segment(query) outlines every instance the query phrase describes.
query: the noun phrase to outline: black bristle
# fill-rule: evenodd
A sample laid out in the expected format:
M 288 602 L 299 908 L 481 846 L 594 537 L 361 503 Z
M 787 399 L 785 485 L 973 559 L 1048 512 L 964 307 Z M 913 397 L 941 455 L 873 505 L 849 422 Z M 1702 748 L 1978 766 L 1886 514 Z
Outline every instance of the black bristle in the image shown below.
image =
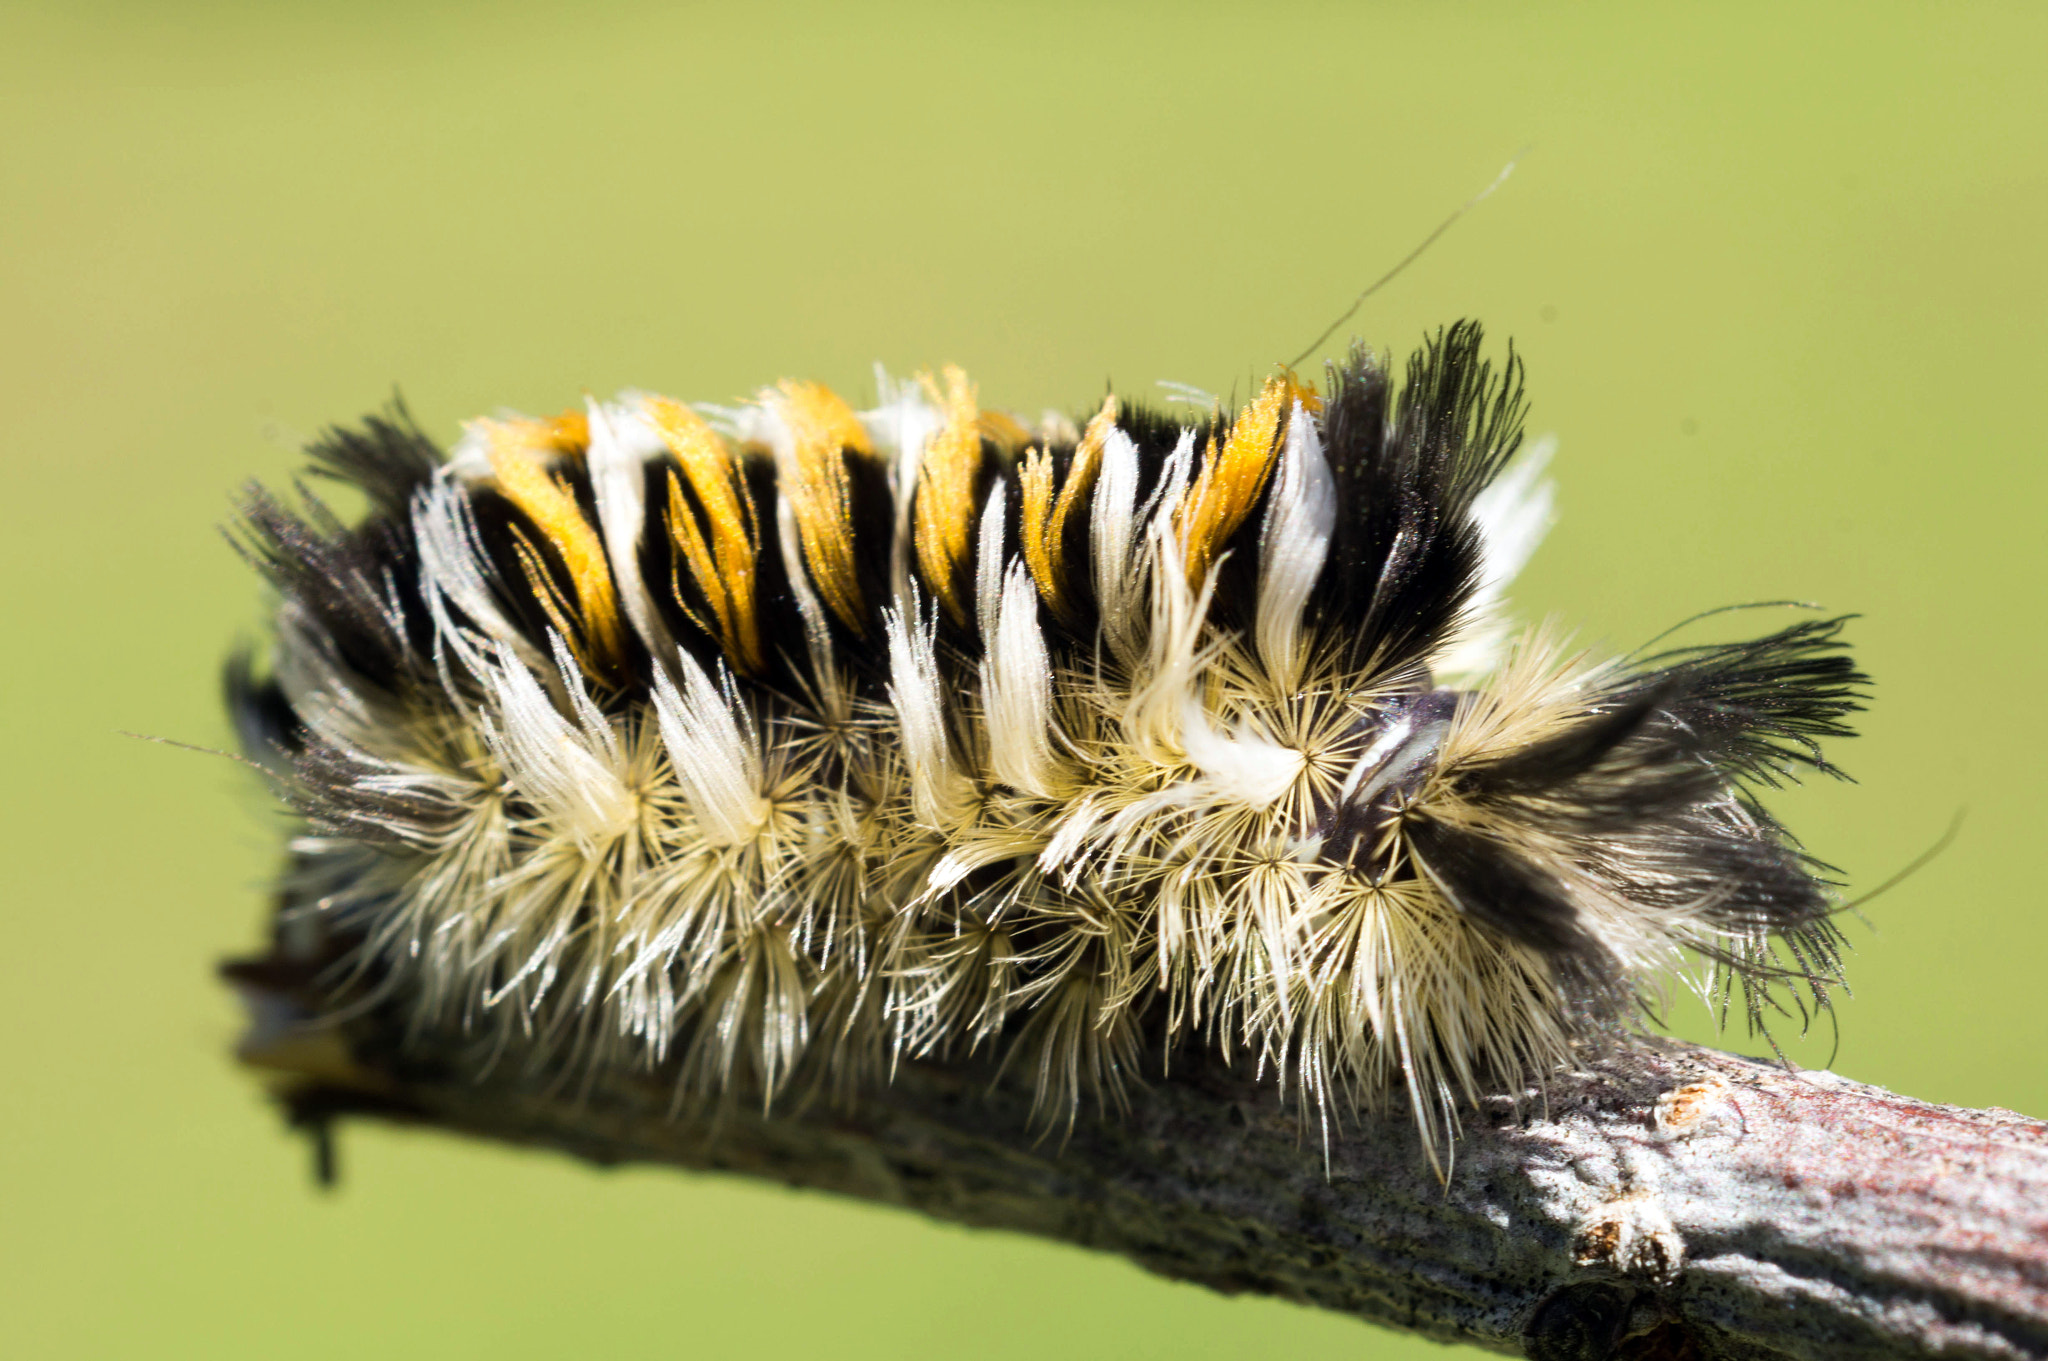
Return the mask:
M 1413 670 L 1461 624 L 1478 579 L 1482 547 L 1469 513 L 1473 501 L 1518 448 L 1523 407 L 1520 362 L 1511 349 L 1499 375 L 1480 356 L 1482 333 L 1476 322 L 1461 322 L 1434 336 L 1412 360 L 1397 402 L 1383 365 L 1373 353 L 1359 348 L 1333 374 L 1333 390 L 1324 412 L 1324 441 L 1339 490 L 1339 516 L 1318 601 L 1323 618 L 1344 632 L 1350 654 L 1361 668 L 1391 677 Z
M 295 512 L 261 487 L 250 486 L 239 503 L 240 517 L 230 542 L 269 579 L 346 666 L 369 683 L 391 691 L 417 675 L 424 653 L 423 610 L 419 609 L 417 552 L 407 527 L 377 518 L 356 529 L 345 528 L 318 498 L 301 488 L 302 512 Z
M 1741 778 L 1775 786 L 1803 767 L 1831 775 L 1841 774 L 1821 756 L 1820 739 L 1854 735 L 1842 719 L 1860 709 L 1870 679 L 1856 667 L 1841 636 L 1846 617 L 1803 621 L 1756 640 L 1741 643 L 1690 647 L 1650 656 L 1638 662 L 1653 683 L 1669 686 L 1674 693 L 1666 708 L 1674 722 L 1699 736 L 1717 766 Z
M 420 428 L 401 397 L 395 397 L 385 412 L 364 417 L 358 427 L 331 426 L 310 444 L 306 451 L 315 472 L 359 488 L 367 495 L 374 510 L 386 516 L 404 517 L 414 494 L 432 479 L 442 460 L 442 451 Z
M 1582 955 L 1598 948 L 1584 930 L 1570 892 L 1554 878 L 1502 842 L 1426 817 L 1416 817 L 1403 826 L 1424 873 L 1464 915 L 1509 938 L 1550 955 Z

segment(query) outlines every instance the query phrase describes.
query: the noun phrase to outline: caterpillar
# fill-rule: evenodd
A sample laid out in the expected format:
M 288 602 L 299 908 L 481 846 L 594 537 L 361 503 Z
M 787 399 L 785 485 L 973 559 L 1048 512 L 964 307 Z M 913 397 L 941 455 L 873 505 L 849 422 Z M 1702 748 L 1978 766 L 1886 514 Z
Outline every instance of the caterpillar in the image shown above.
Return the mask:
M 240 652 L 228 668 L 229 704 L 246 752 L 269 771 L 298 820 L 278 894 L 278 951 L 322 966 L 332 1005 L 398 1004 L 415 1028 L 467 1031 L 543 1070 L 626 1064 L 672 1074 L 681 1100 L 882 1082 L 896 1061 L 995 1054 L 1034 1081 L 1039 1119 L 1071 1121 L 1084 1093 L 1114 1107 L 1160 1054 L 1191 1045 L 1255 1066 L 1329 1119 L 1401 1093 L 1436 1138 L 1459 1100 L 1620 1044 L 1673 971 L 1760 1019 L 1787 985 L 1822 1007 L 1841 970 L 1834 879 L 1762 806 L 1767 791 L 1814 771 L 1867 691 L 1834 618 L 1807 617 L 1751 640 L 1601 656 L 1552 625 L 1512 627 L 1504 592 L 1552 520 L 1546 445 L 1523 447 L 1523 363 L 1487 359 L 1479 325 L 1465 321 L 1431 334 L 1399 374 L 1382 353 L 1356 346 L 1316 384 L 1283 368 L 1233 413 L 1211 398 L 1165 407 L 1119 397 L 1032 425 L 988 406 L 958 368 L 881 385 L 868 411 L 815 383 L 786 380 L 728 408 L 633 392 L 551 416 L 478 419 L 445 456 L 398 408 L 312 445 L 314 470 L 359 489 L 367 510 L 351 524 L 301 486 L 298 505 L 252 487 L 234 537 L 276 592 L 268 664 Z

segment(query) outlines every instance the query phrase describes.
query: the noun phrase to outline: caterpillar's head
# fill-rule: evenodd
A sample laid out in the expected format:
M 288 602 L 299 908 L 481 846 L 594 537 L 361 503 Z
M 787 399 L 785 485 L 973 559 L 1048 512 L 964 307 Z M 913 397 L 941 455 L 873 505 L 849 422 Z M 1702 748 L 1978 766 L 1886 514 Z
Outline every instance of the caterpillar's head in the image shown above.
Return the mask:
M 1774 938 L 1791 941 L 1794 973 L 1822 985 L 1834 968 L 1825 886 L 1752 795 L 1820 760 L 1861 686 L 1830 621 L 1805 621 L 1753 642 L 1596 663 L 1544 630 L 1509 639 L 1500 594 L 1550 521 L 1541 447 L 1519 456 L 1519 366 L 1482 363 L 1477 327 L 1457 326 L 1415 356 L 1402 386 L 1366 351 L 1334 368 L 1326 395 L 1283 372 L 1236 414 L 1178 418 L 1109 400 L 1081 428 L 1052 417 L 1036 431 L 982 409 L 963 375 L 887 390 L 878 410 L 858 414 L 819 386 L 789 382 L 722 412 L 636 394 L 555 420 L 480 422 L 448 462 L 397 424 L 331 440 L 322 457 L 369 489 L 377 511 L 357 530 L 251 502 L 254 546 L 284 593 L 275 679 L 239 683 L 239 716 L 310 817 L 285 908 L 440 1025 L 499 1015 L 519 1043 L 621 1063 L 680 1063 L 687 1090 L 780 1083 L 805 1064 L 837 1077 L 875 1075 L 893 1058 L 1020 1042 L 1033 1049 L 1042 1094 L 1117 1083 L 1144 1049 L 1196 1038 L 1291 1073 L 1320 1101 L 1408 1086 L 1425 1111 L 1488 1080 L 1561 1060 L 1687 950 L 1766 986 Z

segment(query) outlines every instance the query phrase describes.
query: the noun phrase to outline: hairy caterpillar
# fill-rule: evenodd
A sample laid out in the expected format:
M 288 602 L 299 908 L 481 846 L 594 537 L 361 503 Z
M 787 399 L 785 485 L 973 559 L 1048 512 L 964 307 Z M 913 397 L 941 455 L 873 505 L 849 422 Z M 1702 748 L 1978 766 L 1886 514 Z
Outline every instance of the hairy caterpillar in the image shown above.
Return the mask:
M 1823 1005 L 1839 966 L 1829 881 L 1755 797 L 1823 759 L 1866 683 L 1843 650 L 1840 619 L 1808 619 L 1751 641 L 1598 660 L 1547 627 L 1511 632 L 1501 595 L 1550 522 L 1543 448 L 1521 452 L 1521 364 L 1485 362 L 1478 326 L 1463 322 L 1429 339 L 1398 382 L 1381 356 L 1357 348 L 1317 386 L 1283 370 L 1237 412 L 1120 401 L 1032 427 L 985 407 L 959 370 L 882 387 L 876 408 L 858 412 L 822 386 L 788 380 L 731 409 L 634 394 L 553 417 L 477 420 L 446 459 L 400 412 L 316 443 L 316 466 L 368 495 L 360 525 L 250 491 L 238 539 L 280 594 L 269 667 L 230 666 L 231 705 L 245 744 L 304 818 L 279 895 L 278 953 L 322 967 L 335 1007 L 395 1000 L 419 1027 L 464 1027 L 543 1069 L 620 1063 L 672 1070 L 684 1098 L 883 1080 L 895 1059 L 998 1050 L 1035 1077 L 1042 1116 L 1070 1119 L 1084 1089 L 1115 1103 L 1148 1055 L 1181 1043 L 1242 1055 L 1328 1115 L 1404 1088 L 1429 1133 L 1456 1099 L 1616 1042 L 1654 980 L 1696 958 L 1701 987 L 1742 988 L 1753 1020 L 1787 981 Z

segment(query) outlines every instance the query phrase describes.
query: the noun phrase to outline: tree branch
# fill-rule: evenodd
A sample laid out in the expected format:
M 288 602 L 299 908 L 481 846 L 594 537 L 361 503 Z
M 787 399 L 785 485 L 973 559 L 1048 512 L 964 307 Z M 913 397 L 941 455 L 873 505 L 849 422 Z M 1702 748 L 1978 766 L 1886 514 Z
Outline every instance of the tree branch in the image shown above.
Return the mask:
M 1466 1113 L 1447 1181 L 1440 1182 L 1399 1104 L 1332 1133 L 1328 1142 L 1271 1083 L 1177 1056 L 1173 1076 L 1136 1091 L 1126 1115 L 1079 1118 L 1068 1138 L 1035 1136 L 1026 1095 L 981 1069 L 913 1063 L 853 1105 L 673 1115 L 673 1085 L 656 1076 L 608 1073 L 572 1090 L 541 1090 L 513 1064 L 482 1065 L 468 1040 L 401 1037 L 387 1011 L 316 1023 L 305 992 L 259 964 L 230 966 L 256 1020 L 242 1057 L 274 1073 L 293 1119 L 321 1136 L 338 1116 L 373 1116 L 568 1153 L 597 1163 L 649 1162 L 762 1177 L 1118 1253 L 1167 1276 L 1309 1303 L 1434 1338 L 1542 1358 L 1719 1358 L 2048 1357 L 2048 1126 L 2010 1112 L 1933 1106 L 1819 1072 L 1797 1073 L 1702 1048 L 1657 1046 Z

